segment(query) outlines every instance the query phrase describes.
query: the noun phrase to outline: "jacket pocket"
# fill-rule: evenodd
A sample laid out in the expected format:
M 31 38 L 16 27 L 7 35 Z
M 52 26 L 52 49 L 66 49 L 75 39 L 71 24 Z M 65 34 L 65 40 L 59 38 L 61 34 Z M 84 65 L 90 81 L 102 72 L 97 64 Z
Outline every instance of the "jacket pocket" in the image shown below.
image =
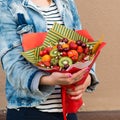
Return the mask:
M 24 14 L 20 13 L 17 13 L 17 19 L 18 17 L 17 21 L 18 23 L 17 32 L 18 34 L 22 34 L 27 33 L 32 31 L 33 25 L 31 25 L 27 24 L 26 20 L 25 19 Z
M 22 24 L 18 26 L 17 29 L 17 34 L 21 34 L 19 35 L 26 33 L 34 31 L 33 30 L 33 25 Z

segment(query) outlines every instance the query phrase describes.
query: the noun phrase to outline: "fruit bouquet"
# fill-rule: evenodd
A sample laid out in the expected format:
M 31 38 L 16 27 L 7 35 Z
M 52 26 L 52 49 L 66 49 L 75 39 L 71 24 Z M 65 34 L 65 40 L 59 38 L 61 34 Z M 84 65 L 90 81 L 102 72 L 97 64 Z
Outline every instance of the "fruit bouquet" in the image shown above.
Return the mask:
M 63 26 L 57 23 L 55 23 L 48 33 L 32 33 L 24 34 L 23 37 L 22 44 L 24 51 L 22 54 L 27 60 L 36 66 L 40 69 L 49 72 L 59 71 L 60 72 L 67 72 L 74 73 L 86 67 L 87 67 L 91 68 L 100 52 L 106 43 L 102 42 L 102 38 L 97 41 L 94 41 L 93 39 L 86 30 L 82 30 L 74 31 Z M 82 104 L 82 98 L 78 100 L 72 100 L 66 93 L 66 88 L 69 87 L 73 89 L 74 89 L 74 85 L 70 85 L 68 86 L 62 86 L 62 103 L 63 107 L 64 119 L 66 119 L 65 116 L 66 113 L 74 112 L 78 112 L 77 111 Z M 83 84 L 86 78 L 89 73 L 89 70 L 86 74 L 83 79 L 76 83 L 77 84 Z

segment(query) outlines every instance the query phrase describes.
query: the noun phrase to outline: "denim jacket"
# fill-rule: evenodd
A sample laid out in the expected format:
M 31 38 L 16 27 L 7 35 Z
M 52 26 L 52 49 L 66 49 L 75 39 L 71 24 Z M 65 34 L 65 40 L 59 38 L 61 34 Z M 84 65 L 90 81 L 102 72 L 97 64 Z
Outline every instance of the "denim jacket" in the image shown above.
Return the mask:
M 8 108 L 29 107 L 37 106 L 38 105 L 46 100 L 49 95 L 53 92 L 54 88 L 54 86 L 41 86 L 38 90 L 38 84 L 35 90 L 31 88 L 32 81 L 35 75 L 39 72 L 41 77 L 49 74 L 45 72 L 40 70 L 36 67 L 34 66 L 24 59 L 21 53 L 23 50 L 21 44 L 21 42 L 22 34 L 30 32 L 46 32 L 47 28 L 46 27 L 46 23 L 45 19 L 42 15 L 36 8 L 34 5 L 29 4 L 28 0 L 0 0 L 0 58 L 3 69 L 5 71 L 6 75 L 6 95 L 8 103 Z M 59 10 L 61 16 L 66 27 L 77 30 L 81 29 L 81 25 L 76 7 L 74 1 L 75 0 L 54 0 Z M 92 82 L 92 84 L 89 88 L 89 90 L 94 90 L 96 85 L 98 82 L 94 70 L 94 66 L 91 70 L 91 74 L 94 79 Z

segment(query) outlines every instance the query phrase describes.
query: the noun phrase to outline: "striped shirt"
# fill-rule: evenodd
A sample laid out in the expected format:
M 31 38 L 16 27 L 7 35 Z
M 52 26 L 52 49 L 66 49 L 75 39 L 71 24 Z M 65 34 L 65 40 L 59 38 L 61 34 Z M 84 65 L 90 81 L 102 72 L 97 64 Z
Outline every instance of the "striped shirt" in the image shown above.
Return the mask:
M 58 9 L 55 3 L 53 1 L 49 7 L 45 7 L 43 8 L 39 7 L 39 9 L 43 15 L 46 21 L 47 25 L 47 29 L 48 31 L 51 27 L 52 29 L 53 24 L 56 22 L 62 25 L 63 25 L 63 22 L 58 10 Z
M 62 112 L 62 108 L 61 95 L 61 87 L 59 86 L 55 86 L 55 90 L 54 91 L 48 98 L 45 102 L 36 107 L 37 108 L 41 111 L 46 112 Z M 53 24 L 56 22 L 63 25 L 63 22 L 58 10 L 58 9 L 55 3 L 53 1 L 50 6 L 46 8 L 43 8 L 39 7 L 39 9 L 42 13 L 45 18 L 47 26 L 47 30 L 48 32 L 51 27 L 52 29 Z

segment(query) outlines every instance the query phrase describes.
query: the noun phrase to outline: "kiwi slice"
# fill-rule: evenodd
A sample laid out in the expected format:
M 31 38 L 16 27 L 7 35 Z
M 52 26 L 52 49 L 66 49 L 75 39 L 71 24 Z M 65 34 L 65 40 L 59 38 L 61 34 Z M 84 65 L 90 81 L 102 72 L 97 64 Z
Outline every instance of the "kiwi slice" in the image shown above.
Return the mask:
M 54 56 L 51 60 L 51 64 L 53 65 L 57 65 L 58 63 L 58 58 L 57 60 Z
M 58 52 L 59 53 L 57 49 L 58 48 L 55 48 L 50 51 L 50 56 L 53 57 L 54 57 L 58 56 Z
M 59 66 L 63 68 L 64 66 L 68 64 L 69 66 L 72 65 L 72 59 L 68 57 L 61 57 L 59 61 Z

